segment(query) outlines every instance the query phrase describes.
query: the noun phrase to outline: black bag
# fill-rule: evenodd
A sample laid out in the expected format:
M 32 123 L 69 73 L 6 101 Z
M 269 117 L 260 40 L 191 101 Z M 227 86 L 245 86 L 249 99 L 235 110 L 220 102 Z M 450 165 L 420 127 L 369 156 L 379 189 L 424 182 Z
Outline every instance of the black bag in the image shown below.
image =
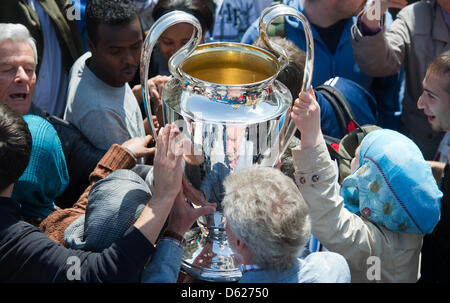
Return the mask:
M 329 101 L 333 108 L 340 128 L 345 135 L 340 139 L 325 135 L 324 138 L 329 152 L 332 159 L 338 161 L 339 173 L 339 184 L 351 173 L 350 162 L 355 155 L 355 151 L 367 133 L 381 128 L 375 125 L 366 125 L 362 126 L 357 122 L 354 114 L 344 95 L 335 87 L 328 85 L 322 85 L 316 88 L 316 91 L 320 93 Z

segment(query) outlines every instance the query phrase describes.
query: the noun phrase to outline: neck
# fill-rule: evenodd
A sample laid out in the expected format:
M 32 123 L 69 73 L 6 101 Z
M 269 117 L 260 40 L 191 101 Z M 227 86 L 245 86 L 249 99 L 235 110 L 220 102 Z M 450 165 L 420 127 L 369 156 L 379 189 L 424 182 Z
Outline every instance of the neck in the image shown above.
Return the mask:
M 14 188 L 14 184 L 11 184 L 11 185 L 4 189 L 5 190 L 0 191 L 0 197 L 9 198 L 12 196 L 13 188 Z
M 336 10 L 333 4 L 328 3 L 328 1 L 318 0 L 314 1 L 304 0 L 304 11 L 308 19 L 311 23 L 320 27 L 325 28 L 329 27 L 335 24 L 339 21 L 344 19 L 336 13 Z
M 255 264 L 252 259 L 251 253 L 248 251 L 249 250 L 245 248 L 240 251 L 243 260 L 242 264 L 246 265 L 250 265 Z
M 110 86 L 115 87 L 121 87 L 125 84 L 123 83 L 119 83 L 112 80 L 108 77 L 106 75 L 108 74 L 103 70 L 105 69 L 100 68 L 93 57 L 91 57 L 85 62 L 88 67 L 94 74 L 97 77 L 105 83 Z

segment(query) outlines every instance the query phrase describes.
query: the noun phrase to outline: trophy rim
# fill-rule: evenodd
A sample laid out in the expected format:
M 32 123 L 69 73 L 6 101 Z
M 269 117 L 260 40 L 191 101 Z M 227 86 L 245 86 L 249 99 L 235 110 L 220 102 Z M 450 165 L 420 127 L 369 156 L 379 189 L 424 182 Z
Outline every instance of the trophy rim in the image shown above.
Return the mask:
M 270 76 L 259 81 L 249 83 L 237 84 L 224 84 L 212 82 L 200 79 L 191 75 L 182 69 L 187 60 L 184 60 L 177 68 L 178 74 L 183 76 L 183 79 L 178 79 L 183 81 L 187 85 L 217 88 L 232 88 L 241 89 L 247 91 L 260 89 L 269 85 L 275 81 L 279 73 L 283 68 L 278 58 L 270 52 L 262 48 L 253 45 L 235 42 L 210 42 L 208 43 L 199 44 L 186 59 L 192 56 L 197 55 L 203 51 L 210 50 L 210 52 L 213 48 L 226 47 L 230 47 L 243 52 L 256 56 L 257 53 L 249 51 L 251 49 L 258 52 L 271 59 L 277 66 L 276 71 Z
M 223 116 L 218 117 L 200 116 L 192 114 L 191 111 L 182 110 L 181 103 L 170 101 L 170 98 L 167 98 L 167 92 L 163 91 L 162 100 L 164 105 L 163 109 L 167 112 L 168 108 L 185 119 L 189 119 L 193 121 L 210 124 L 229 125 L 251 125 L 260 123 L 279 118 L 288 113 L 290 107 L 292 103 L 292 97 L 288 88 L 281 82 L 275 79 L 267 88 L 264 84 L 264 90 L 255 89 L 264 99 L 257 99 L 256 102 L 240 103 L 235 104 L 230 102 L 224 101 L 219 102 L 204 93 L 198 93 L 195 89 L 199 87 L 184 87 L 184 91 L 187 92 L 193 96 L 197 96 L 203 98 L 211 104 L 225 104 L 231 106 L 238 106 L 234 109 L 237 109 L 242 106 L 244 108 L 254 108 L 262 102 L 268 103 L 263 91 L 273 91 L 275 87 L 284 97 L 279 99 L 276 107 L 270 115 L 259 117 L 243 117 L 240 119 L 223 119 Z M 180 79 L 174 77 L 166 83 L 164 87 L 179 86 L 180 82 Z M 209 87 L 204 90 L 215 95 L 219 90 L 215 90 Z M 242 93 L 250 91 L 250 88 L 242 88 Z M 266 93 L 267 96 L 273 93 Z

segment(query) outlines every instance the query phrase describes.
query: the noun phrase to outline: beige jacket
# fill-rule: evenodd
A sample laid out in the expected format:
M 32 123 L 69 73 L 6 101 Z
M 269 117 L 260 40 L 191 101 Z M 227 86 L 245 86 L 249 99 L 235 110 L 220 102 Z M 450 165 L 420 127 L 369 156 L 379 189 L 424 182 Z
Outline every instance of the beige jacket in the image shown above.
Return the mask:
M 416 282 L 418 278 L 419 264 L 419 257 L 422 244 L 422 236 L 414 234 L 402 234 L 391 231 L 354 214 L 344 208 L 343 198 L 339 194 L 340 186 L 335 182 L 337 172 L 324 143 L 301 151 L 298 147 L 292 150 L 296 172 L 295 178 L 303 197 L 309 206 L 312 230 L 312 234 L 329 250 L 341 254 L 347 260 L 351 272 L 352 282 Z M 379 265 L 379 280 L 377 280 L 377 264 Z M 379 262 L 375 261 L 371 256 L 379 257 Z
M 445 21 L 440 7 L 433 0 L 429 2 L 420 1 L 408 6 L 400 11 L 396 19 L 389 28 L 373 36 L 363 36 L 356 23 L 352 28 L 352 44 L 355 58 L 362 71 L 373 77 L 382 77 L 395 74 L 404 66 L 406 80 L 402 119 L 405 133 L 419 146 L 427 160 L 432 159 L 444 134 L 433 132 L 423 112 L 417 108 L 417 102 L 423 90 L 422 83 L 425 76 L 427 67 L 433 58 L 445 51 L 450 49 L 450 31 Z

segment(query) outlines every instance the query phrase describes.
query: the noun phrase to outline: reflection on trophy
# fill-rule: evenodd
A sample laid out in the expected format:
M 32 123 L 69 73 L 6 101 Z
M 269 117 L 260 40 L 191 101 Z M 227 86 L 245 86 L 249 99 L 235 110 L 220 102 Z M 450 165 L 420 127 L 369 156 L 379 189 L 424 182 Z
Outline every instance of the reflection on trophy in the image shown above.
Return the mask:
M 224 196 L 223 182 L 228 175 L 255 165 L 274 166 L 287 147 L 295 131 L 295 126 L 290 117 L 292 97 L 288 89 L 282 84 L 275 80 L 278 74 L 288 63 L 283 49 L 268 39 L 266 32 L 267 28 L 273 20 L 281 16 L 290 16 L 301 20 L 307 34 L 307 43 L 305 72 L 302 90 L 308 91 L 310 86 L 313 66 L 313 54 L 312 35 L 306 18 L 294 8 L 282 4 L 264 9 L 260 19 L 260 36 L 264 42 L 278 57 L 258 47 L 236 43 L 212 43 L 199 45 L 202 34 L 200 24 L 195 17 L 185 12 L 175 11 L 164 15 L 152 26 L 145 40 L 141 60 L 141 80 L 147 116 L 151 115 L 149 94 L 146 82 L 151 54 L 159 36 L 169 27 L 178 23 L 190 23 L 195 27 L 190 41 L 170 58 L 169 67 L 172 76 L 163 89 L 162 98 L 164 123 L 175 123 L 191 144 L 185 151 L 184 162 L 184 181 L 192 184 L 198 195 L 218 204 L 215 213 L 199 218 L 197 226 L 185 234 L 187 244 L 184 253 L 182 267 L 190 276 L 200 280 L 220 282 L 240 280 L 241 275 L 232 251 L 227 243 L 221 204 Z M 156 136 L 152 120 L 148 118 L 154 137 Z M 195 206 L 196 202 L 193 197 L 190 202 Z

